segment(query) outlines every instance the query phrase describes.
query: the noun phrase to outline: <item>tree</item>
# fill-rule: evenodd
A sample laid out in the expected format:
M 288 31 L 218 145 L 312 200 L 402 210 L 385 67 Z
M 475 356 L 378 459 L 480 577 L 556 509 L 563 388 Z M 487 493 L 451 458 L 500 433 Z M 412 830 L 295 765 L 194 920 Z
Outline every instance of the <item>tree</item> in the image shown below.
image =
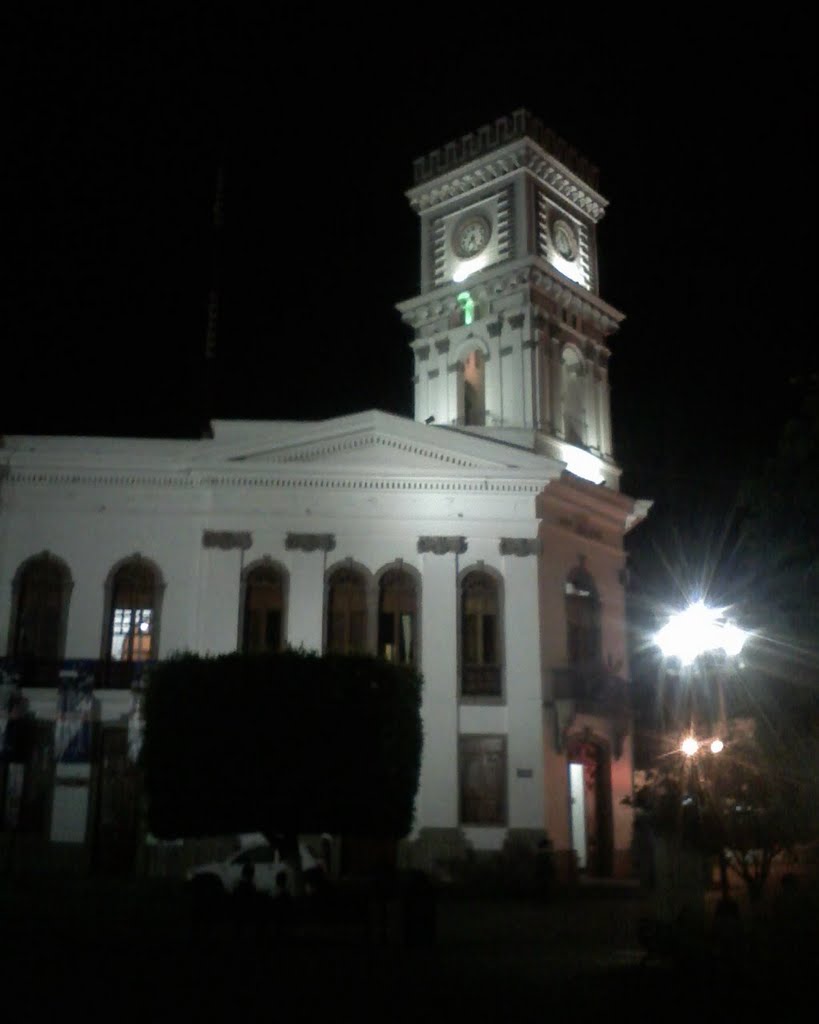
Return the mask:
M 759 625 L 759 641 L 756 646 L 756 665 L 764 674 L 786 682 L 788 704 L 795 704 L 799 716 L 807 712 L 816 722 L 819 690 L 819 374 L 800 381 L 795 412 L 782 431 L 775 454 L 758 476 L 746 484 L 742 498 L 745 510 L 741 533 L 746 562 L 752 572 L 747 611 Z
M 775 856 L 816 835 L 819 776 L 815 760 L 804 759 L 805 747 L 789 748 L 776 737 L 748 721 L 734 724 L 731 738 L 720 753 L 714 754 L 702 749 L 692 758 L 679 754 L 648 774 L 645 781 L 626 802 L 634 807 L 643 823 L 656 834 L 700 852 L 704 856 L 720 856 L 725 867 L 744 881 L 751 901 L 760 900 Z
M 290 651 L 273 655 L 179 656 L 161 663 L 152 671 L 145 699 L 145 728 L 141 759 L 144 774 L 149 829 L 160 838 L 190 837 L 259 831 L 270 837 L 285 836 L 293 847 L 298 833 L 325 832 L 400 839 L 410 830 L 419 776 L 422 739 L 420 715 L 421 678 L 414 670 L 368 656 L 326 656 Z

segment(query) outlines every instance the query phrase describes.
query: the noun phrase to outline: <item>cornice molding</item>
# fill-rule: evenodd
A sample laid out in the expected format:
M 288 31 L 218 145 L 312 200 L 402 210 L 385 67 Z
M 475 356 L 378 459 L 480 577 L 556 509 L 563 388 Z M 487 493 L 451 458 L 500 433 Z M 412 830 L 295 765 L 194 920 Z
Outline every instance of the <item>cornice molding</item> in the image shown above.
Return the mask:
M 445 170 L 429 180 L 415 186 L 406 193 L 413 210 L 420 214 L 452 199 L 464 197 L 516 171 L 527 171 L 540 183 L 565 199 L 595 223 L 599 222 L 605 214 L 608 201 L 547 151 L 528 138 L 521 138 L 476 160 L 471 161 L 451 170 Z
M 534 288 L 553 300 L 561 307 L 573 312 L 594 323 L 604 336 L 615 332 L 626 317 L 593 293 L 589 292 L 565 278 L 538 257 L 527 257 L 513 263 L 493 265 L 476 278 L 472 290 L 477 292 L 479 288 L 495 298 L 501 298 Z M 448 316 L 455 307 L 455 289 L 462 287 L 453 283 L 421 296 L 397 304 L 403 322 L 415 330 Z M 419 343 L 429 345 L 429 339 L 419 339 Z
M 114 487 L 123 489 L 146 488 L 195 493 L 199 490 L 238 488 L 264 490 L 298 488 L 309 490 L 370 491 L 440 493 L 506 494 L 513 493 L 531 495 L 539 494 L 549 481 L 545 478 L 498 476 L 487 477 L 485 468 L 472 466 L 467 459 L 458 463 L 474 471 L 474 476 L 467 478 L 408 475 L 383 477 L 376 472 L 341 475 L 325 473 L 314 475 L 277 472 L 278 466 L 261 468 L 254 475 L 245 467 L 235 470 L 190 473 L 185 471 L 139 475 L 130 473 L 63 472 L 13 470 L 9 480 L 11 484 L 51 487 L 63 487 L 67 484 L 92 488 Z
M 500 117 L 413 161 L 414 179 L 416 184 L 436 177 L 447 170 L 517 139 L 528 137 L 559 160 L 591 186 L 596 188 L 599 180 L 599 169 L 573 146 L 548 127 L 525 108 L 517 108 L 509 115 Z

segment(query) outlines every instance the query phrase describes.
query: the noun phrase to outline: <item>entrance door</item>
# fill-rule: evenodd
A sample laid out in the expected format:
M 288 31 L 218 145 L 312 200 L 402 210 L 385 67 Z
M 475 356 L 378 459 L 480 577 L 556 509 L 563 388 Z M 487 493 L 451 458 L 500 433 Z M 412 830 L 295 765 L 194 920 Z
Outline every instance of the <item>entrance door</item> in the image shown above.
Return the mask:
M 596 876 L 610 876 L 612 869 L 612 855 L 613 833 L 609 758 L 605 748 L 593 738 L 582 735 L 571 740 L 568 748 L 572 843 L 577 859 L 578 868 Z
M 575 853 L 577 866 L 581 870 L 585 870 L 588 863 L 586 825 L 586 806 L 583 765 L 579 763 L 569 763 L 569 791 L 570 795 L 572 847 Z

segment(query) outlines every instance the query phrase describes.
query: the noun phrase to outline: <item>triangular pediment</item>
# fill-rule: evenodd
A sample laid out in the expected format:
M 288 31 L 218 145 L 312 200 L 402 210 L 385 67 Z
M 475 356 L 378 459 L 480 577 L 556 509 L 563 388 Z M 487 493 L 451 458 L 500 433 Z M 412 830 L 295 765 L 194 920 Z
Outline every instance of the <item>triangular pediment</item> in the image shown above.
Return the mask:
M 441 472 L 530 470 L 542 473 L 550 460 L 527 450 L 493 440 L 426 424 L 374 410 L 363 413 L 321 421 L 305 422 L 261 422 L 219 421 L 214 422 L 214 437 L 209 450 L 201 454 L 201 461 L 241 464 L 258 469 L 277 466 L 300 466 L 338 471 L 437 471 Z

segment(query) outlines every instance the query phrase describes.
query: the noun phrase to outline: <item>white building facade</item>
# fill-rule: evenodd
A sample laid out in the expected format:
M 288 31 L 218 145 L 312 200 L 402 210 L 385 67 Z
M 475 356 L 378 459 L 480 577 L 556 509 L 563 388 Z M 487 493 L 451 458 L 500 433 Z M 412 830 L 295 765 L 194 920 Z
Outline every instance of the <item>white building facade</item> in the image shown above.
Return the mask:
M 621 803 L 632 787 L 625 616 L 623 536 L 649 507 L 620 493 L 612 449 L 605 340 L 623 318 L 597 296 L 595 225 L 606 208 L 588 165 L 522 110 L 417 162 L 409 199 L 421 218 L 421 294 L 398 306 L 414 333 L 416 420 L 374 411 L 317 422 L 215 421 L 211 438 L 189 441 L 7 436 L 0 452 L 0 640 L 6 644 L 5 735 L 20 693 L 38 718 L 34 741 L 3 767 L 3 827 L 54 851 L 82 850 L 95 863 L 125 860 L 136 833 L 130 825 L 128 738 L 142 666 L 177 651 L 220 652 L 304 647 L 311 650 L 364 651 L 415 664 L 422 672 L 424 749 L 414 828 L 402 851 L 407 863 L 439 867 L 466 854 L 550 840 L 562 873 L 627 874 L 632 815 Z M 76 678 L 88 678 L 88 688 L 65 698 Z M 92 722 L 84 748 L 81 729 Z

